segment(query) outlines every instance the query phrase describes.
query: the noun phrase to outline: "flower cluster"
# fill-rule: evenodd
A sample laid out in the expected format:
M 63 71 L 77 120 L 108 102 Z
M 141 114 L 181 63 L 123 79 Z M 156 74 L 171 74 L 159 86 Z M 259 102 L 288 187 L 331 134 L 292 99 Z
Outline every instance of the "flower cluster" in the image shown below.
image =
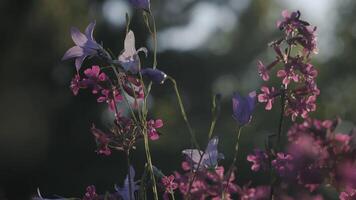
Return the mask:
M 281 78 L 281 87 L 278 88 L 265 86 L 261 86 L 261 92 L 258 96 L 258 101 L 262 103 L 266 103 L 265 110 L 271 110 L 276 97 L 281 96 L 284 105 L 285 102 L 285 115 L 289 115 L 294 120 L 299 116 L 306 118 L 308 117 L 308 113 L 316 110 L 316 98 L 320 92 L 316 84 L 316 78 L 318 73 L 314 66 L 310 62 L 310 55 L 317 53 L 315 27 L 310 26 L 308 23 L 300 19 L 300 11 L 290 13 L 287 11 L 283 11 L 282 15 L 284 19 L 277 22 L 277 26 L 284 32 L 284 37 L 278 40 L 271 42 L 270 45 L 276 53 L 276 59 L 266 66 L 260 61 L 258 61 L 258 71 L 262 79 L 265 81 L 269 80 L 272 69 L 279 67 L 276 71 L 276 77 Z M 303 50 L 298 50 L 300 46 Z

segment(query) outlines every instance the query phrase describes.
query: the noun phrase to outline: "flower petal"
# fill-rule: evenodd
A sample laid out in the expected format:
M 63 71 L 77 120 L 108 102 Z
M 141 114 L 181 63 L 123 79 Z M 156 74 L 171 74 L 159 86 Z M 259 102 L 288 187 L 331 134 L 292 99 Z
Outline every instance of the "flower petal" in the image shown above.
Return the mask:
M 88 39 L 93 40 L 94 40 L 93 36 L 93 32 L 96 24 L 96 22 L 94 21 L 90 23 L 87 27 L 85 31 L 85 34 Z
M 76 57 L 80 57 L 83 56 L 84 53 L 82 48 L 78 46 L 73 46 L 72 48 L 68 49 L 62 58 L 62 60 L 65 60 Z
M 80 32 L 78 28 L 74 27 L 72 27 L 71 30 L 71 36 L 74 42 L 77 46 L 79 46 L 83 47 L 88 40 L 86 36 L 82 33 Z
M 83 56 L 79 57 L 76 58 L 75 62 L 76 70 L 79 71 L 83 62 L 86 57 L 84 54 Z

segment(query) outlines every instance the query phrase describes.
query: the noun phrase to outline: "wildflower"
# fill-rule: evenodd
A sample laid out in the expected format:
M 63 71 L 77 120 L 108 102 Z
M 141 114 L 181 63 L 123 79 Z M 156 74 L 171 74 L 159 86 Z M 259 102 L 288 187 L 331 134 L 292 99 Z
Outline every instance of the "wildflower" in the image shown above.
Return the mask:
M 268 186 L 259 186 L 254 188 L 246 186 L 242 187 L 244 188 L 239 188 L 238 192 L 240 196 L 239 200 L 265 200 L 269 199 L 270 195 L 270 187 Z
M 242 125 L 248 124 L 251 120 L 252 116 L 252 113 L 254 109 L 256 100 L 256 93 L 254 90 L 252 93 L 251 91 L 247 97 L 242 97 L 239 93 L 235 92 L 233 98 L 232 97 L 233 107 L 233 116 L 235 120 L 236 120 Z
M 107 156 L 111 154 L 111 151 L 109 147 L 110 139 L 110 137 L 106 134 L 100 130 L 98 129 L 93 125 L 91 129 L 91 131 L 94 136 L 98 146 L 99 147 L 97 151 L 98 154 L 102 154 Z
M 92 93 L 95 94 L 96 94 L 103 88 L 99 85 L 102 83 L 107 80 L 107 75 L 106 77 L 105 73 L 100 72 L 100 67 L 98 66 L 92 66 L 92 68 L 89 68 L 84 71 L 85 76 L 86 74 L 87 79 L 85 79 L 82 81 L 84 85 L 92 87 Z
M 93 37 L 93 33 L 95 25 L 95 22 L 91 22 L 87 27 L 84 34 L 80 32 L 78 28 L 74 27 L 71 28 L 71 36 L 73 40 L 76 45 L 68 50 L 67 51 L 64 55 L 62 59 L 62 60 L 66 60 L 71 58 L 75 58 L 75 64 L 77 71 L 79 71 L 83 62 L 86 57 L 91 56 L 89 57 L 97 56 L 103 59 L 104 60 L 109 60 L 111 59 L 109 53 L 105 50 L 104 50 L 102 46 L 97 43 Z
M 263 151 L 259 149 L 255 149 L 253 154 L 248 155 L 247 158 L 248 161 L 253 163 L 251 167 L 251 170 L 256 172 L 262 169 L 263 170 L 267 169 L 268 165 L 268 155 Z
M 270 77 L 269 78 L 268 70 L 265 66 L 261 61 L 258 61 L 257 66 L 258 64 L 258 72 L 260 76 L 261 76 L 264 81 L 268 81 Z
M 205 148 L 205 152 L 202 151 L 197 149 L 186 149 L 181 152 L 188 158 L 190 158 L 189 159 L 193 165 L 194 170 L 199 170 L 205 168 L 210 168 L 214 169 L 217 165 L 219 159 L 224 159 L 224 155 L 220 153 L 219 154 L 217 149 L 218 141 L 218 137 L 213 137 L 209 142 L 206 149 Z
M 277 73 L 277 77 L 282 78 L 283 78 L 283 81 L 282 82 L 285 86 L 286 88 L 289 84 L 291 79 L 292 80 L 295 82 L 298 82 L 299 80 L 299 75 L 294 72 L 293 68 L 289 67 L 290 68 L 286 68 L 278 71 Z
M 130 0 L 130 2 L 135 8 L 142 9 L 148 11 L 150 10 L 150 0 Z
M 159 139 L 159 134 L 156 129 L 159 128 L 163 127 L 163 121 L 160 119 L 156 119 L 158 120 L 150 120 L 147 122 L 148 136 L 151 140 L 155 140 Z
M 293 159 L 291 155 L 283 153 L 279 152 L 281 153 L 277 153 L 277 158 L 272 161 L 272 165 L 273 167 L 276 171 L 281 177 L 286 177 L 292 174 L 290 174 L 294 168 L 294 167 L 292 164 L 292 159 Z
M 95 186 L 91 185 L 92 186 L 88 186 L 86 189 L 86 192 L 83 198 L 83 200 L 97 200 L 98 198 L 98 194 L 97 196 Z
M 131 178 L 129 181 L 129 175 L 126 176 L 123 187 L 122 188 L 117 186 L 115 186 L 115 189 L 121 197 L 125 200 L 135 199 L 134 196 L 135 191 L 139 190 L 139 185 L 138 187 L 137 182 L 134 181 L 135 173 L 134 169 L 131 165 L 129 168 L 130 178 Z M 131 195 L 130 193 L 130 182 L 131 184 Z M 131 196 L 131 199 L 130 197 Z
M 81 88 L 85 88 L 88 87 L 84 84 L 83 83 L 81 79 L 79 74 L 76 74 L 73 78 L 71 82 L 70 87 L 74 95 L 76 96 Z
M 348 188 L 346 189 L 348 190 L 346 190 L 342 192 L 341 192 L 339 196 L 340 200 L 352 200 L 356 199 L 356 189 Z
M 130 72 L 133 74 L 137 74 L 139 72 L 140 66 L 140 60 L 138 54 L 140 52 L 144 52 L 147 57 L 148 50 L 144 47 L 142 47 L 137 50 L 136 51 L 135 44 L 135 37 L 133 31 L 130 30 L 126 35 L 124 42 L 124 48 L 123 52 L 119 55 L 118 59 L 120 63 L 120 64 L 124 69 L 125 71 Z M 136 1 L 140 2 L 142 1 L 138 0 Z
M 262 93 L 258 95 L 258 101 L 262 103 L 262 102 L 266 102 L 267 103 L 265 107 L 266 110 L 270 110 L 272 109 L 272 105 L 274 101 L 274 99 L 276 95 L 275 88 L 273 87 L 272 86 L 270 90 L 268 87 L 264 86 L 261 88 Z
M 106 102 L 108 104 L 111 111 L 115 111 L 115 104 L 118 102 L 122 101 L 123 99 L 122 95 L 121 95 L 117 89 L 113 88 L 112 90 L 106 89 L 101 90 L 102 97 L 101 95 L 97 100 L 97 102 Z
M 176 178 L 172 175 L 168 176 L 166 176 L 162 177 L 161 181 L 164 187 L 165 191 L 163 196 L 165 200 L 166 200 L 170 199 L 168 198 L 168 194 L 171 193 L 178 188 L 178 184 L 173 180 Z
M 144 77 L 145 76 L 155 83 L 158 84 L 163 84 L 166 79 L 167 79 L 167 75 L 164 72 L 157 69 L 147 68 L 143 69 L 142 68 L 141 73 Z

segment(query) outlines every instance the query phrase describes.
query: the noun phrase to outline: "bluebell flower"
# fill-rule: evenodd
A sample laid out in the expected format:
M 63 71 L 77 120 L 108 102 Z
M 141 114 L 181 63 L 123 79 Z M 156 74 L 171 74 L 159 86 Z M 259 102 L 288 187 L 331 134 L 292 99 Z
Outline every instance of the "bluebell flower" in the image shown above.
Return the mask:
M 137 50 L 136 51 L 135 42 L 135 37 L 133 31 L 130 30 L 126 35 L 124 42 L 124 49 L 121 54 L 120 54 L 118 59 L 119 63 L 124 69 L 125 71 L 129 71 L 133 74 L 137 74 L 140 68 L 140 60 L 138 54 L 140 52 L 144 52 L 146 56 L 148 52 L 146 48 L 142 47 Z
M 129 176 L 127 175 L 122 188 L 117 186 L 115 186 L 115 189 L 122 198 L 124 200 L 136 199 L 134 197 L 134 192 L 138 190 L 139 190 L 139 186 L 135 184 L 137 184 L 138 183 L 134 181 L 135 173 L 134 169 L 131 165 L 129 169 L 130 171 L 130 176 L 131 180 L 130 182 L 129 180 Z M 131 190 L 132 194 L 131 195 L 131 199 L 130 196 L 129 188 L 130 183 L 131 181 Z
M 69 49 L 64 55 L 62 59 L 62 60 L 66 60 L 71 58 L 75 58 L 75 65 L 78 72 L 83 62 L 86 57 L 91 56 L 89 57 L 97 56 L 103 59 L 104 60 L 111 60 L 111 58 L 109 54 L 106 50 L 102 49 L 104 48 L 96 42 L 93 37 L 93 33 L 95 26 L 95 22 L 91 22 L 87 27 L 84 34 L 80 32 L 78 28 L 74 27 L 71 28 L 71 36 L 73 40 L 76 45 Z
M 136 8 L 141 9 L 148 11 L 149 11 L 150 7 L 150 0 L 129 0 L 132 5 Z
M 254 90 L 252 93 L 251 91 L 247 97 L 245 97 L 241 96 L 238 92 L 235 92 L 232 99 L 233 109 L 233 115 L 234 119 L 238 121 L 241 125 L 244 125 L 249 123 L 252 117 L 252 114 L 255 107 L 256 101 L 256 93 Z
M 141 70 L 141 74 L 149 79 L 153 82 L 159 84 L 163 84 L 167 77 L 167 76 L 164 72 L 157 69 L 147 68 Z
M 218 142 L 218 138 L 219 137 L 215 136 L 209 142 L 204 152 L 200 150 L 196 149 L 186 149 L 181 152 L 191 161 L 191 162 L 193 166 L 193 169 L 196 170 L 204 168 L 208 169 L 212 168 L 215 169 L 218 163 L 218 160 L 223 159 L 224 159 L 224 155 L 222 153 L 218 153 L 218 148 L 217 150 Z M 200 162 L 200 166 L 199 163 L 199 161 Z M 199 164 L 199 168 L 198 167 Z

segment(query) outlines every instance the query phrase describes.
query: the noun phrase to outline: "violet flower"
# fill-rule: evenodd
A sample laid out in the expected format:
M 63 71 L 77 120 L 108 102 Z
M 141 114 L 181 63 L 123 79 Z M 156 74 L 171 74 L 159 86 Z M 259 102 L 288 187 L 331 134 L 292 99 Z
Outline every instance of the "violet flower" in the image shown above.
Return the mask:
M 136 8 L 141 9 L 148 11 L 150 10 L 150 0 L 129 0 L 132 5 Z
M 137 182 L 134 181 L 135 173 L 134 169 L 131 165 L 129 168 L 130 172 L 129 171 L 131 180 L 129 180 L 129 176 L 127 175 L 125 179 L 124 184 L 122 188 L 117 186 L 115 186 L 115 189 L 121 197 L 125 200 L 135 199 L 134 196 L 135 191 L 139 190 L 139 185 L 138 187 Z M 131 182 L 131 199 L 130 197 L 130 193 L 129 191 L 130 185 Z
M 166 79 L 167 79 L 167 75 L 162 71 L 157 69 L 147 68 L 141 70 L 141 74 L 149 79 L 153 82 L 157 84 L 163 84 Z
M 87 27 L 84 34 L 80 32 L 78 28 L 74 27 L 71 28 L 71 36 L 73 40 L 76 45 L 68 50 L 67 51 L 64 55 L 62 59 L 62 60 L 66 60 L 71 58 L 75 58 L 75 64 L 77 71 L 79 71 L 83 62 L 86 57 L 91 56 L 89 57 L 97 56 L 103 59 L 104 60 L 111 60 L 111 58 L 109 54 L 106 50 L 104 50 L 102 46 L 97 43 L 93 37 L 93 33 L 95 26 L 95 22 L 91 22 Z
M 254 90 L 252 93 L 251 91 L 247 97 L 244 97 L 239 94 L 240 93 L 235 92 L 233 98 L 232 97 L 233 111 L 233 115 L 234 119 L 238 121 L 241 125 L 244 125 L 249 123 L 252 117 L 252 114 L 255 107 L 256 99 L 256 93 Z
M 124 70 L 133 73 L 131 74 L 136 74 L 139 72 L 140 66 L 140 60 L 138 54 L 140 52 L 144 52 L 147 57 L 148 52 L 146 48 L 142 47 L 137 50 L 136 51 L 135 42 L 135 37 L 133 31 L 130 30 L 126 35 L 124 42 L 124 48 L 123 52 L 119 55 L 118 59 L 119 63 L 124 69 Z
M 211 139 L 208 144 L 207 147 L 204 152 L 200 150 L 196 149 L 186 149 L 181 152 L 188 158 L 190 158 L 189 159 L 193 165 L 194 170 L 197 170 L 205 168 L 216 168 L 219 159 L 224 159 L 224 155 L 220 153 L 219 154 L 217 149 L 218 141 L 218 137 L 216 136 Z M 200 162 L 200 166 L 199 163 L 199 161 Z M 199 168 L 198 167 L 199 164 Z

